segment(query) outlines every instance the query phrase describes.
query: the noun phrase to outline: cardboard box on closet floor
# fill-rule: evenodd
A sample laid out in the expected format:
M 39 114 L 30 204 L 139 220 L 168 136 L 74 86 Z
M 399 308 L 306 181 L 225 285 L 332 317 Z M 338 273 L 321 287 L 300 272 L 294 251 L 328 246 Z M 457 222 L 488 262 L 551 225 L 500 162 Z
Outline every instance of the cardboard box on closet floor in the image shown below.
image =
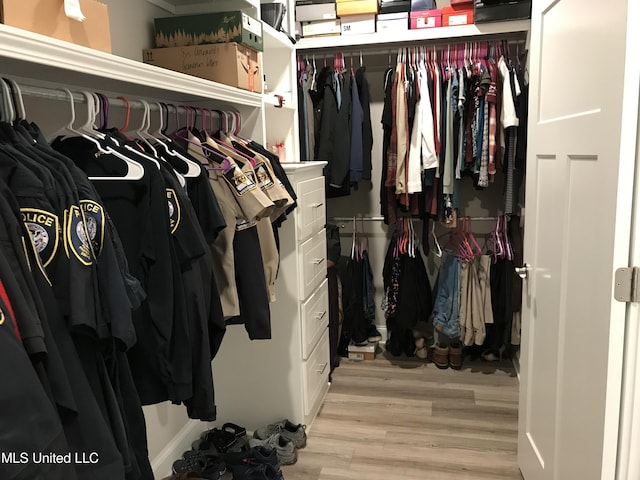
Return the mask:
M 15 27 L 105 52 L 111 53 L 111 41 L 108 6 L 96 0 L 79 0 L 82 12 L 86 19 L 82 22 L 70 19 L 64 13 L 64 0 L 0 0 L 0 19 L 3 24 Z
M 143 62 L 150 64 L 239 88 L 255 92 L 262 92 L 262 75 L 260 71 L 259 52 L 245 46 L 233 42 L 229 43 L 148 49 L 143 50 Z

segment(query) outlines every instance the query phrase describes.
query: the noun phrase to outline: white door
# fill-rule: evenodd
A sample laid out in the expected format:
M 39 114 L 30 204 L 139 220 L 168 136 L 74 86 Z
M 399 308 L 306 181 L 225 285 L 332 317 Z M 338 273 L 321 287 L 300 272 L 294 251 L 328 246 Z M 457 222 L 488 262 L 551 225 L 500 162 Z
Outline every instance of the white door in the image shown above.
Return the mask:
M 533 0 L 530 70 L 530 105 L 525 224 L 525 261 L 531 265 L 524 291 L 518 462 L 525 480 L 613 479 L 615 475 L 626 306 L 612 299 L 614 268 L 628 265 L 634 167 L 634 155 L 626 155 L 630 141 L 634 152 L 637 115 L 637 83 L 632 115 L 623 110 L 625 75 L 627 11 L 627 0 Z M 631 121 L 633 134 L 627 132 Z

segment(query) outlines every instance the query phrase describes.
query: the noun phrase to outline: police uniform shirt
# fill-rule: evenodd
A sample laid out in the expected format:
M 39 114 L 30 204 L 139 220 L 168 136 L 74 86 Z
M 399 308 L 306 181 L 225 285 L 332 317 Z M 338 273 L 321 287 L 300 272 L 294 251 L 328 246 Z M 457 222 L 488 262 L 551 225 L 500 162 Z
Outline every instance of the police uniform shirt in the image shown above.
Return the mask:
M 174 214 L 171 218 L 172 236 L 179 245 L 176 250 L 183 253 L 182 270 L 183 284 L 188 305 L 187 318 L 181 320 L 188 321 L 192 355 L 193 395 L 184 402 L 187 407 L 189 417 L 207 421 L 215 421 L 216 411 L 214 400 L 211 361 L 221 343 L 225 330 L 225 326 L 213 271 L 211 253 L 190 201 L 168 164 L 161 163 L 161 168 L 168 191 L 172 192 L 170 203 L 170 213 L 178 211 L 179 215 Z
M 3 364 L 11 368 L 0 368 L 0 380 L 3 385 L 11 385 L 11 388 L 5 388 L 0 399 L 0 409 L 8 414 L 0 416 L 0 428 L 2 432 L 0 439 L 0 452 L 26 452 L 32 460 L 32 453 L 45 452 L 67 453 L 68 451 L 60 421 L 33 369 L 30 360 L 15 333 L 14 320 L 10 313 L 10 307 L 0 295 L 0 358 Z M 7 480 L 40 478 L 50 480 L 73 480 L 77 478 L 72 465 L 39 463 L 30 462 L 23 464 L 18 457 L 16 462 L 0 462 L 0 477 Z M 20 414 L 28 411 L 28 415 Z
M 128 353 L 133 377 L 143 405 L 158 403 L 170 399 L 173 381 L 170 360 L 171 340 L 174 309 L 174 278 L 171 257 L 176 254 L 170 245 L 166 191 L 157 168 L 145 166 L 145 176 L 136 182 L 117 180 L 94 182 L 95 187 L 116 228 L 125 251 L 131 273 L 140 280 L 147 294 L 146 300 L 133 314 L 138 341 Z M 89 176 L 123 176 L 126 170 L 122 160 L 109 154 L 100 154 L 94 144 L 82 138 L 71 138 L 53 145 L 57 150 L 73 160 L 75 164 Z
M 236 199 L 246 219 L 250 222 L 269 216 L 272 212 L 275 206 L 262 192 L 255 182 L 255 178 L 248 178 L 234 160 L 235 154 L 229 155 L 229 150 L 218 144 L 209 137 L 205 145 L 218 151 L 230 158 L 230 164 L 226 170 L 214 170 L 215 175 L 225 183 Z
M 21 249 L 27 256 L 27 261 L 33 276 L 33 289 L 37 292 L 46 314 L 45 333 L 50 330 L 64 367 L 61 372 L 53 369 L 55 364 L 52 354 L 55 350 L 47 343 L 50 362 L 47 366 L 47 371 L 63 425 L 69 446 L 66 450 L 74 452 L 94 451 L 99 453 L 100 461 L 97 465 L 76 465 L 77 477 L 83 480 L 122 478 L 124 471 L 121 457 L 116 448 L 112 434 L 105 421 L 94 394 L 89 384 L 66 323 L 59 312 L 58 303 L 36 255 L 32 242 L 30 247 Z M 17 203 L 13 207 L 4 201 L 0 201 L 0 217 L 6 220 L 15 219 L 14 228 L 18 223 Z M 67 378 L 71 389 L 71 396 L 60 397 L 60 387 Z M 2 191 L 2 182 L 0 182 L 0 200 L 6 200 L 6 190 Z M 13 244 L 26 245 L 19 240 L 14 238 Z M 12 272 L 19 271 L 12 267 Z

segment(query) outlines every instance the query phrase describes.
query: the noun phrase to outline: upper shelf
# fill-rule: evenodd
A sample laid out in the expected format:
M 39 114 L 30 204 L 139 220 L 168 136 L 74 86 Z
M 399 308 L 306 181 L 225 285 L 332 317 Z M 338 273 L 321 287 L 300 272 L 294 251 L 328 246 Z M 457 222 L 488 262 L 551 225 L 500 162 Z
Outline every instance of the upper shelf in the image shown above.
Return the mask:
M 423 41 L 446 40 L 460 38 L 480 37 L 490 35 L 527 32 L 530 27 L 530 20 L 519 20 L 517 21 L 499 22 L 476 25 L 468 25 L 410 30 L 405 32 L 379 33 L 356 35 L 348 35 L 311 38 L 301 38 L 296 45 L 296 50 L 303 50 L 352 47 L 380 45 L 390 45 L 393 49 L 395 44 Z
M 294 50 L 294 45 L 288 38 L 285 34 L 276 30 L 265 22 L 263 22 L 263 29 L 264 49 L 266 52 L 274 50 L 282 50 L 282 49 L 290 51 Z
M 215 11 L 238 10 L 243 10 L 256 16 L 259 12 L 260 8 L 260 0 L 147 0 L 148 2 L 160 7 L 169 12 L 176 15 L 187 14 L 196 14 Z
M 258 108 L 262 106 L 262 95 L 210 81 L 105 53 L 20 29 L 0 24 L 0 54 L 3 74 L 37 80 L 41 82 L 52 82 L 98 90 L 151 97 L 163 98 L 169 101 L 183 101 L 214 100 L 227 104 L 240 105 Z

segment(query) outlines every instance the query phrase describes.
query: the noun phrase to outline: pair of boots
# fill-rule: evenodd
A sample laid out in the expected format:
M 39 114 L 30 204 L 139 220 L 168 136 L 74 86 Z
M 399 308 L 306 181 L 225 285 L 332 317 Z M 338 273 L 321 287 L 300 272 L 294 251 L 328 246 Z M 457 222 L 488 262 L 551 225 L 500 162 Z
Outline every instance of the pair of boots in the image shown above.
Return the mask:
M 461 370 L 463 361 L 462 345 L 458 342 L 452 342 L 447 346 L 443 346 L 438 343 L 428 349 L 426 357 L 440 369 L 445 369 L 449 367 L 456 370 Z

